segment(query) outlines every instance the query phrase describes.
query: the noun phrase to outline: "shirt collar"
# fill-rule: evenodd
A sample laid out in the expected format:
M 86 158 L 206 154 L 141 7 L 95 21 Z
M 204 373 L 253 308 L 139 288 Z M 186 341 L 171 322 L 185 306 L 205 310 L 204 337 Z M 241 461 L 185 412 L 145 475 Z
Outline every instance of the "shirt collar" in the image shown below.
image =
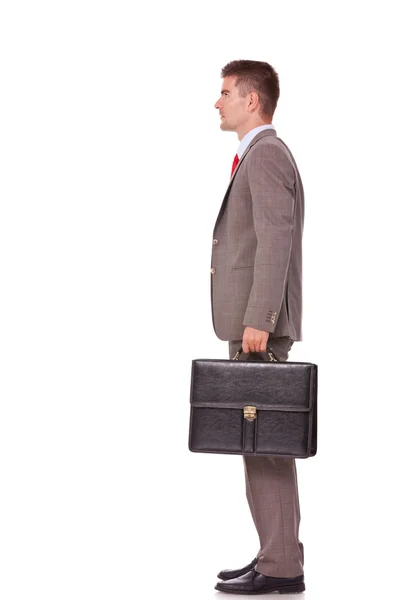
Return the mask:
M 240 160 L 246 149 L 256 135 L 262 131 L 268 129 L 275 129 L 274 124 L 267 124 L 255 128 L 249 131 L 242 139 L 238 148 L 237 153 L 239 160 Z

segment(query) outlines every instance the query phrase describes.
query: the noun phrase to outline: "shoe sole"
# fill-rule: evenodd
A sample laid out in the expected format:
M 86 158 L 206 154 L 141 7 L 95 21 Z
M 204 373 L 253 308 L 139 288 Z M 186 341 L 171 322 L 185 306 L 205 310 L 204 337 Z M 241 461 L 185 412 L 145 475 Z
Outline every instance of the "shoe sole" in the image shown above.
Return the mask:
M 280 594 L 295 594 L 304 592 L 306 588 L 304 583 L 300 584 L 276 587 L 266 590 L 252 591 L 226 590 L 218 588 L 218 583 L 215 587 L 216 590 L 227 593 L 247 595 L 254 595 L 267 594 L 277 592 Z

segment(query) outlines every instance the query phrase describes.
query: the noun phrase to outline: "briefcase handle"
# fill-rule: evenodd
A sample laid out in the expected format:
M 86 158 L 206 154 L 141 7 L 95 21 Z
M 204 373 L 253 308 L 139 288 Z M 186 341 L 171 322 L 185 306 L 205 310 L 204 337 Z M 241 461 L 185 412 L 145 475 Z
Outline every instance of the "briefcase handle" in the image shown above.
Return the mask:
M 267 353 L 269 357 L 271 362 L 279 362 L 278 360 L 270 348 L 269 349 L 267 345 Z M 239 357 L 243 350 L 242 346 L 241 346 L 234 356 L 232 360 L 239 360 Z M 259 354 L 257 353 L 256 353 L 254 354 Z

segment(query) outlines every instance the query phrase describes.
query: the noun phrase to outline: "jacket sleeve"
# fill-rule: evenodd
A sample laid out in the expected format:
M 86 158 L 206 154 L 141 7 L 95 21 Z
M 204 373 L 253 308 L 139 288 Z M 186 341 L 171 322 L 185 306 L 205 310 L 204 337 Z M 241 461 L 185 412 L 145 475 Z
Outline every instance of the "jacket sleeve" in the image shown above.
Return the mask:
M 258 142 L 249 153 L 246 161 L 251 195 L 254 226 L 257 239 L 257 244 L 254 265 L 254 279 L 245 314 L 243 325 L 270 332 L 274 332 L 282 305 L 286 284 L 292 244 L 292 233 L 294 225 L 295 181 L 294 168 L 285 153 L 277 146 Z

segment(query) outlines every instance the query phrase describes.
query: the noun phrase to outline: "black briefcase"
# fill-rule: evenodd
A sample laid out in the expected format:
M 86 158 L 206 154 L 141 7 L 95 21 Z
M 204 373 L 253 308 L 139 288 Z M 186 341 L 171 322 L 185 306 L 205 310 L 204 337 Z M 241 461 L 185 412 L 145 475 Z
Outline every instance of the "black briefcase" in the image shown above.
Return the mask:
M 189 449 L 194 452 L 252 455 L 292 458 L 307 458 L 315 455 L 317 450 L 317 365 L 312 363 L 294 362 L 270 362 L 259 360 L 253 362 L 218 359 L 200 359 L 192 361 L 190 404 Z

